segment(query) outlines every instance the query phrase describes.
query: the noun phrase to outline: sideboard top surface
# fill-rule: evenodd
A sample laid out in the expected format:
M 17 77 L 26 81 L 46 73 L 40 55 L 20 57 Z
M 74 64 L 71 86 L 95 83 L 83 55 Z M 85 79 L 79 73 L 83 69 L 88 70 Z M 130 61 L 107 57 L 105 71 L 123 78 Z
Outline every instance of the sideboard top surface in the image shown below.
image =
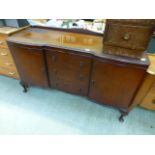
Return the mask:
M 140 64 L 145 66 L 149 64 L 149 62 L 146 55 L 144 55 L 144 61 L 138 60 L 140 59 L 127 58 L 119 56 L 110 55 L 106 54 L 103 53 L 103 37 L 102 35 L 88 34 L 84 33 L 72 32 L 57 30 L 51 28 L 37 27 L 30 27 L 28 28 L 23 30 L 9 37 L 8 37 L 7 41 L 10 42 L 19 44 L 23 45 L 42 46 L 60 48 L 72 50 L 86 53 L 90 53 L 94 55 L 95 56 L 102 58 L 114 60 L 122 62 L 125 62 L 133 64 Z
M 92 51 L 100 53 L 102 52 L 102 49 L 103 37 L 95 35 L 86 34 L 70 32 L 61 31 L 43 28 L 36 28 L 31 27 L 16 34 L 9 38 L 9 41 L 11 41 L 19 43 L 39 45 L 58 46 L 58 47 L 63 46 L 65 47 L 77 49 L 89 51 L 89 50 Z

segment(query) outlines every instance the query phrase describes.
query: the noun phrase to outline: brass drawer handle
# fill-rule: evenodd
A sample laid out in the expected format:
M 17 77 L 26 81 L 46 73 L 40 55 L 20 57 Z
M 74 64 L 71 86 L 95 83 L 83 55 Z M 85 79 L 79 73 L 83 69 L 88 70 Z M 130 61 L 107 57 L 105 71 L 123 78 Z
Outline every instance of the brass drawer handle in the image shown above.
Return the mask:
M 2 41 L 0 41 L 0 45 L 1 45 L 5 42 Z
M 9 54 L 6 52 L 1 52 L 0 55 L 3 56 L 7 56 Z
M 12 63 L 6 62 L 5 65 L 10 66 L 12 66 Z
M 130 34 L 126 33 L 123 37 L 124 40 L 129 40 L 130 38 Z
M 15 75 L 16 72 L 9 72 L 10 75 Z

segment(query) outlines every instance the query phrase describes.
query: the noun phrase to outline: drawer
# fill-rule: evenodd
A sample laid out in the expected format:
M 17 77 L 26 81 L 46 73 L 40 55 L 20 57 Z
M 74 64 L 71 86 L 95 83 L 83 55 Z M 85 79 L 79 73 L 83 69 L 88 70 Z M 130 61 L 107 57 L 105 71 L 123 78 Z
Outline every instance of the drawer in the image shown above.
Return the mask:
M 5 67 L 11 69 L 12 67 L 12 69 L 16 68 L 16 67 L 12 59 L 8 58 L 3 58 L 3 60 L 0 56 L 0 65 L 1 67 Z
M 8 48 L 7 43 L 5 40 L 0 40 L 0 48 Z
M 140 105 L 141 106 L 147 109 L 154 110 L 155 110 L 155 84 L 153 85 L 152 86 L 152 87 L 147 94 Z
M 150 39 L 150 37 L 152 33 L 152 29 L 148 26 L 142 26 L 124 25 L 111 23 L 107 23 L 104 39 L 104 44 L 109 45 L 117 46 L 120 47 L 127 48 L 135 50 L 139 50 L 143 51 L 146 50 Z
M 6 41 L 7 37 L 7 35 L 4 35 L 0 34 L 0 41 Z
M 59 89 L 62 90 L 72 93 L 79 94 L 84 96 L 87 95 L 88 91 L 89 79 L 91 64 L 91 58 L 86 56 L 74 54 L 75 53 L 64 51 L 58 51 L 48 50 L 50 51 L 46 51 L 46 55 L 48 67 L 49 77 L 50 81 L 50 85 Z
M 9 50 L 8 49 L 0 48 L 0 57 L 3 58 L 10 58 L 11 57 L 12 59 L 12 55 L 11 55 Z
M 14 78 L 19 79 L 19 76 L 16 69 L 10 69 L 3 67 L 0 66 L 0 74 L 8 76 Z

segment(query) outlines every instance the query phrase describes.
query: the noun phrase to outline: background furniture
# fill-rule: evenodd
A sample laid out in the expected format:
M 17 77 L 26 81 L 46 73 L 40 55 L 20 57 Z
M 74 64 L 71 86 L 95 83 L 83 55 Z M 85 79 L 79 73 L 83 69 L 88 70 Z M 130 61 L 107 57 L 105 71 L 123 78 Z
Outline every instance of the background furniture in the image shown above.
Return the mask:
M 27 20 L 25 19 L 0 19 L 0 25 L 7 27 L 12 27 L 16 28 L 28 26 L 29 24 Z M 2 22 L 3 24 L 4 25 L 1 24 Z
M 133 104 L 138 104 L 144 108 L 151 110 L 155 110 L 155 55 L 153 54 L 148 54 L 148 56 L 150 60 L 150 65 L 147 71 L 147 73 L 146 77 L 137 94 L 133 102 L 135 103 Z
M 33 85 L 43 87 L 45 88 L 52 87 L 71 93 L 86 96 L 92 100 L 104 105 L 112 106 L 121 110 L 121 115 L 119 119 L 121 121 L 123 121 L 123 116 L 128 113 L 133 100 L 145 76 L 147 67 L 148 67 L 149 63 L 145 55 L 140 59 L 133 59 L 125 57 L 116 56 L 108 55 L 103 53 L 103 38 L 102 34 L 97 34 L 89 32 L 84 33 L 78 32 L 72 32 L 72 30 L 67 30 L 43 28 L 37 27 L 32 27 L 15 34 L 8 38 L 8 44 L 18 69 L 21 79 L 21 84 L 23 85 L 25 93 L 27 91 L 27 87 Z
M 19 75 L 15 65 L 14 63 L 14 59 L 13 61 L 12 56 L 7 45 L 6 41 L 7 37 L 20 30 L 22 29 L 7 27 L 0 27 L 0 74 L 15 78 L 19 79 Z
M 104 41 L 103 52 L 108 54 L 125 56 L 135 58 L 141 58 L 143 55 L 145 50 L 145 53 L 154 30 L 155 20 L 133 19 L 135 20 L 127 19 L 122 20 L 118 19 L 110 19 L 112 20 L 107 20 L 104 36 Z

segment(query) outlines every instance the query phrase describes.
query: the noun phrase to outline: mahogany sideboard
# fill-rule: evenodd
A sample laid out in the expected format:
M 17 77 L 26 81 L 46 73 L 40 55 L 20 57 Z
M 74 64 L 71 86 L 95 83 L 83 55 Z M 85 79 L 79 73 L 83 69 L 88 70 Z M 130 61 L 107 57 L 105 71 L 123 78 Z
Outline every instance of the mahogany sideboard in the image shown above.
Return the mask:
M 110 55 L 103 53 L 103 34 L 83 33 L 67 31 L 57 29 L 36 27 L 30 27 L 15 34 L 8 38 L 8 44 L 21 78 L 21 83 L 26 93 L 28 87 L 32 85 L 47 88 L 54 88 L 75 94 L 85 96 L 98 103 L 114 107 L 121 111 L 120 121 L 123 121 L 123 117 L 130 111 L 134 97 L 144 79 L 149 62 L 147 56 L 144 55 L 141 59 L 136 59 L 118 56 Z

